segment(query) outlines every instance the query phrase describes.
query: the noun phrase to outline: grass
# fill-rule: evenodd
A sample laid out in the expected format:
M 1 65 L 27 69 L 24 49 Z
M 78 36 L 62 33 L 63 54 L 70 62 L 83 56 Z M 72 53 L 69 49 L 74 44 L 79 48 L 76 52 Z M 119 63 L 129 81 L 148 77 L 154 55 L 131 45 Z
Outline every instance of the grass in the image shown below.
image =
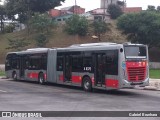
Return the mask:
M 0 76 L 5 76 L 5 72 L 4 71 L 0 71 Z
M 48 39 L 49 41 L 46 46 L 47 47 L 51 48 L 54 47 L 65 47 L 74 44 L 90 43 L 93 42 L 100 42 L 96 39 L 92 39 L 94 38 L 90 37 L 94 35 L 94 33 L 89 27 L 89 31 L 87 35 L 88 36 L 82 37 L 75 35 L 68 35 L 68 34 L 64 32 L 63 27 L 64 29 L 64 25 L 60 25 L 56 28 L 53 28 L 51 31 L 51 33 Z M 35 39 L 35 33 L 33 32 L 30 33 L 30 35 L 28 35 L 27 30 L 23 30 L 21 31 L 12 33 L 0 34 L 0 64 L 4 64 L 5 58 L 6 53 L 10 51 L 17 51 L 15 50 L 8 50 L 5 48 L 9 47 L 8 42 L 8 38 L 13 39 L 18 39 L 25 38 L 27 42 L 31 43 L 30 45 L 24 48 L 24 50 L 28 48 L 32 48 L 36 47 L 34 37 Z M 120 32 L 116 27 L 116 21 L 111 21 L 111 24 L 109 25 L 110 31 L 109 31 L 105 34 L 101 36 L 102 40 L 101 42 L 114 42 L 121 43 L 126 42 L 126 36 L 121 34 L 121 30 Z
M 160 79 L 160 69 L 150 69 L 149 75 L 150 73 L 150 78 L 159 79 Z

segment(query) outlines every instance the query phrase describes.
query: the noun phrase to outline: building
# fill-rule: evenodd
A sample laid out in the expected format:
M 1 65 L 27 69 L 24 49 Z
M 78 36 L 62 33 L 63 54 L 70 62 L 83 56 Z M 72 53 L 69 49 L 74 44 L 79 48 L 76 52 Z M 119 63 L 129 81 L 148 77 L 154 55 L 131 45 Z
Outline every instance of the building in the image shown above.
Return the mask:
M 103 21 L 109 22 L 110 18 L 110 16 L 107 12 L 106 13 L 107 9 L 98 8 L 93 10 L 92 10 L 87 13 L 90 13 L 92 17 L 93 18 L 91 20 L 91 17 L 89 17 L 91 21 L 92 20 L 105 20 Z
M 85 13 L 85 8 L 81 8 L 80 6 L 74 5 L 75 6 L 66 7 L 61 9 L 61 14 L 65 14 L 65 12 L 70 12 L 74 14 L 80 14 Z
M 72 15 L 73 14 L 65 14 L 67 15 L 63 15 L 53 18 L 56 22 L 64 24 L 66 20 L 70 18 Z
M 71 14 L 81 14 L 85 13 L 85 8 L 81 8 L 81 7 L 76 5 L 74 6 L 67 7 L 60 9 L 62 10 L 52 9 L 50 10 L 49 13 L 51 16 L 52 17 L 57 17 L 66 15 Z
M 108 6 L 111 4 L 117 4 L 118 0 L 101 0 L 101 4 L 100 8 L 104 9 L 108 9 Z
M 57 17 L 61 15 L 61 11 L 56 9 L 52 9 L 49 11 L 49 15 L 53 17 Z
M 124 13 L 134 13 L 141 12 L 142 11 L 142 7 L 124 7 L 123 10 Z

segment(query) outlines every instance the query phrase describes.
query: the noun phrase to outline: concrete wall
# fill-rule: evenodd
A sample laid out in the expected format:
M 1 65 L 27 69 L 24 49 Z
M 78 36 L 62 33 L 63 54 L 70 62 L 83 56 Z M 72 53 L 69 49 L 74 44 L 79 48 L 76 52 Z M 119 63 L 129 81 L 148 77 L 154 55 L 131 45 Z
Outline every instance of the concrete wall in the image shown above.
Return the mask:
M 155 69 L 160 69 L 160 62 L 150 62 L 149 65 L 150 68 Z
M 0 71 L 4 71 L 5 69 L 5 65 L 4 64 L 0 64 Z

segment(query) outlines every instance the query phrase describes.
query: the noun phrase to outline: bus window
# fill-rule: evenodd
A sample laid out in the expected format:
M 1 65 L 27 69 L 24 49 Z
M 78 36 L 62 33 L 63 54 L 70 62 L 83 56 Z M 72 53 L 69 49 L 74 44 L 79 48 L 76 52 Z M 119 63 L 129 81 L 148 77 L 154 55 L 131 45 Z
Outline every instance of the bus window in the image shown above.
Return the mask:
M 7 70 L 11 70 L 11 58 L 9 57 L 7 57 L 5 63 L 5 68 L 6 72 Z
M 17 63 L 19 63 L 17 55 L 11 54 L 7 56 L 5 63 L 5 69 L 7 70 L 18 69 L 19 68 L 19 64 Z
M 34 55 L 29 55 L 28 58 L 26 58 L 25 62 L 26 60 L 25 64 L 27 69 L 32 70 L 37 70 L 41 69 L 42 70 L 46 70 L 47 68 L 47 56 L 44 54 L 36 54 Z
M 13 69 L 18 69 L 19 67 L 18 63 L 18 59 L 17 58 L 13 58 L 12 61 L 12 66 L 11 64 L 12 68 Z
M 57 58 L 57 71 L 63 71 L 63 60 L 64 60 L 62 56 L 60 57 L 59 55 Z
M 108 52 L 107 50 L 106 57 L 106 63 L 105 61 L 106 65 L 106 74 L 113 75 L 118 75 L 118 50 L 109 50 Z
M 78 56 L 74 56 L 72 59 L 72 71 L 75 72 L 82 72 L 83 68 L 82 69 L 83 64 L 82 57 Z
M 85 71 L 92 72 L 93 71 L 92 66 L 93 61 L 92 63 L 92 57 L 84 57 L 83 60 L 83 68 L 84 66 L 83 70 Z

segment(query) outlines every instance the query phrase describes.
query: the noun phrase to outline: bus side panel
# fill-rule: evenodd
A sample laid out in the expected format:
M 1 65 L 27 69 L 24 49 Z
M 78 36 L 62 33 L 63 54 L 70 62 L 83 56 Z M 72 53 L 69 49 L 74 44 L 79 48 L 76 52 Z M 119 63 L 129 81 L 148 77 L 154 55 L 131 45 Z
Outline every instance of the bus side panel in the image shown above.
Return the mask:
M 56 67 L 56 63 L 57 55 L 57 51 L 55 50 L 50 50 L 48 51 L 48 55 L 47 70 L 47 81 L 52 83 L 56 83 L 57 81 L 56 74 L 57 76 Z

